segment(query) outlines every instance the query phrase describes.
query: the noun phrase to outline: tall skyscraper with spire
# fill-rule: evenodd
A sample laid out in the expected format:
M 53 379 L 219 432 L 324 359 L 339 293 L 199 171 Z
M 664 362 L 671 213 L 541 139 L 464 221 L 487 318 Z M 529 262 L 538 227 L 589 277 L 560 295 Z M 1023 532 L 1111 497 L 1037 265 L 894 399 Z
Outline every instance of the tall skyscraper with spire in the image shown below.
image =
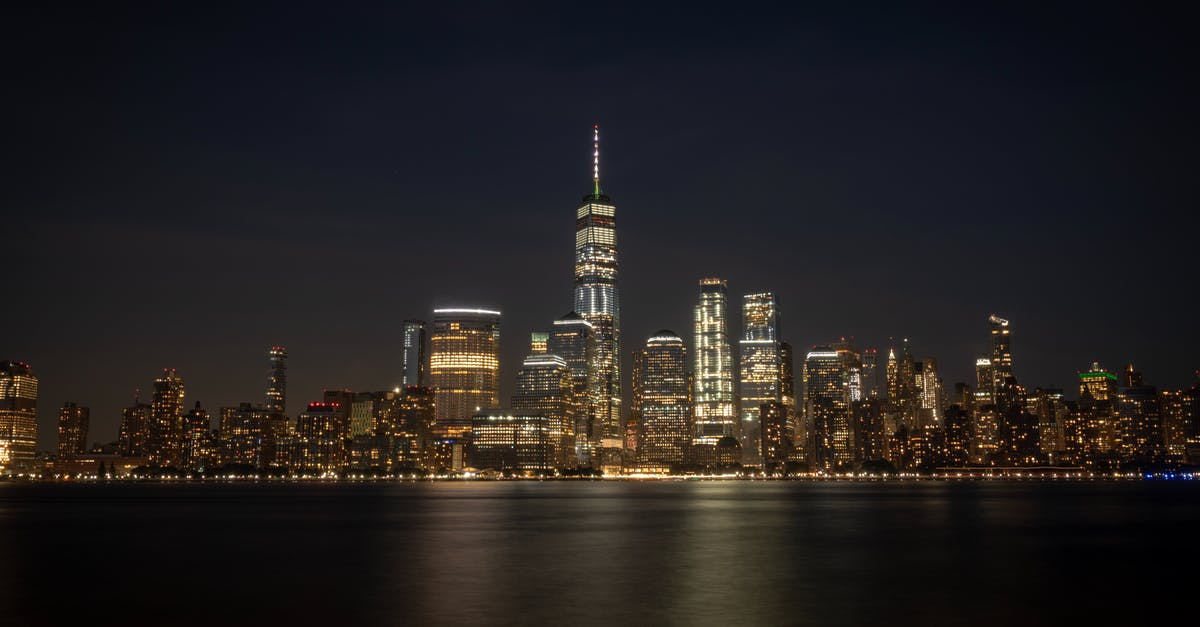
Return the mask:
M 619 301 L 617 287 L 618 268 L 615 223 L 615 207 L 601 189 L 599 171 L 598 125 L 595 125 L 593 140 L 593 190 L 582 198 L 576 212 L 574 295 L 574 311 L 584 320 L 591 324 L 595 342 L 594 364 L 599 385 L 597 395 L 592 404 L 594 408 L 592 431 L 593 446 L 604 448 L 619 447 L 623 431 L 621 413 Z

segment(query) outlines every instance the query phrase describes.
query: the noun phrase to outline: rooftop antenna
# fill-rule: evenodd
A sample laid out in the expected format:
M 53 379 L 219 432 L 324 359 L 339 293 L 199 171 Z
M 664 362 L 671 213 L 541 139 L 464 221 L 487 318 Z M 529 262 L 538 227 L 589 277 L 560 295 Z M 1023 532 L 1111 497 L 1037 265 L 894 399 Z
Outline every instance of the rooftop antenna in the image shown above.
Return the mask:
M 594 124 L 594 151 L 593 155 L 594 159 L 593 167 L 594 191 L 594 196 L 599 197 L 600 195 L 599 158 L 599 147 L 598 124 Z

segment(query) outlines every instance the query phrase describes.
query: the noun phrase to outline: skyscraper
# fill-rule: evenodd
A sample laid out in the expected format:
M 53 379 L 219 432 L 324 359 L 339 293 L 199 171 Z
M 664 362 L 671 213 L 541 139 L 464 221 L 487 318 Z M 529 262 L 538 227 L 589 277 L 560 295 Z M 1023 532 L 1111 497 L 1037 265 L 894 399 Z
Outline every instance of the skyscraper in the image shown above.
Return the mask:
M 603 390 L 600 381 L 601 369 L 597 363 L 596 339 L 593 325 L 572 311 L 554 322 L 552 331 L 548 341 L 548 351 L 563 358 L 570 370 L 574 385 L 574 395 L 577 406 L 575 431 L 576 436 L 575 453 L 580 463 L 590 463 L 593 442 L 603 430 L 593 428 L 598 411 L 596 407 L 601 403 Z
M 665 470 L 682 463 L 691 436 L 689 424 L 692 412 L 689 402 L 689 384 L 686 349 L 681 338 L 670 330 L 660 330 L 648 339 L 640 357 L 639 380 L 636 386 L 640 393 L 639 400 L 641 419 L 638 431 L 637 455 L 639 466 Z
M 185 390 L 182 378 L 177 375 L 175 369 L 164 369 L 163 376 L 154 381 L 155 390 L 151 408 L 151 417 L 148 430 L 147 452 L 150 464 L 157 466 L 172 466 L 181 462 L 182 419 Z
M 1000 390 L 1008 383 L 1008 379 L 1014 376 L 1011 349 L 1011 339 L 1009 321 L 992 314 L 989 318 L 991 330 L 991 344 L 992 350 L 991 363 L 993 370 L 993 389 L 998 401 L 1000 397 Z
M 38 378 L 32 374 L 29 365 L 21 362 L 1 361 L 0 366 L 0 472 L 24 470 L 34 457 L 37 437 L 37 421 L 36 406 L 38 395 Z
M 513 410 L 544 415 L 550 420 L 549 427 L 559 435 L 560 441 L 555 444 L 558 457 L 554 462 L 557 466 L 574 466 L 577 462 L 575 455 L 575 431 L 577 406 L 574 396 L 574 381 L 566 361 L 558 355 L 546 353 L 533 353 L 525 359 L 516 379 L 516 385 L 511 404 Z
M 86 452 L 86 446 L 89 428 L 89 409 L 67 401 L 59 411 L 57 451 L 59 460 L 70 460 Z
M 435 310 L 431 340 L 430 377 L 435 393 L 435 412 L 436 428 L 440 436 L 461 437 L 470 431 L 472 417 L 480 410 L 498 407 L 500 321 L 501 311 L 468 308 L 444 308 Z
M 620 310 L 617 286 L 618 268 L 615 222 L 615 207 L 608 196 L 601 192 L 599 170 L 598 125 L 594 128 L 593 165 L 593 191 L 584 196 L 576 212 L 574 292 L 574 311 L 591 324 L 595 340 L 594 366 L 601 396 L 596 407 L 592 428 L 592 443 L 606 447 L 613 444 L 619 448 L 622 435 L 620 373 Z
M 286 412 L 286 391 L 287 349 L 281 346 L 273 346 L 268 353 L 271 365 L 271 373 L 268 380 L 265 409 L 270 412 L 274 412 L 282 414 Z
M 981 407 L 995 403 L 995 380 L 994 371 L 991 358 L 978 358 L 975 365 L 976 373 L 976 379 L 975 404 Z
M 135 395 L 135 404 L 123 409 L 119 433 L 119 450 L 122 456 L 136 457 L 146 456 L 148 452 L 149 432 L 152 410 L 150 405 L 140 402 L 140 395 Z
M 855 397 L 853 381 L 858 374 L 861 359 L 852 346 L 844 341 L 830 345 L 816 346 L 807 354 L 804 366 L 805 409 L 813 434 L 814 470 L 833 470 L 851 463 L 853 456 L 853 444 L 850 409 L 850 403 L 860 399 Z
M 403 358 L 401 387 L 416 386 L 424 386 L 426 377 L 426 335 L 425 322 L 421 320 L 411 319 L 403 321 Z
M 728 307 L 726 281 L 718 278 L 706 278 L 699 281 L 700 293 L 694 312 L 694 373 L 695 377 L 694 410 L 695 414 L 693 446 L 714 446 L 722 437 L 739 435 L 734 399 L 732 353 L 727 330 Z
M 740 363 L 741 430 L 743 442 L 744 464 L 758 464 L 761 457 L 761 446 L 760 405 L 775 401 L 781 401 L 781 360 L 779 336 L 779 314 L 774 295 L 770 293 L 746 294 L 743 299 L 743 334 L 739 341 Z

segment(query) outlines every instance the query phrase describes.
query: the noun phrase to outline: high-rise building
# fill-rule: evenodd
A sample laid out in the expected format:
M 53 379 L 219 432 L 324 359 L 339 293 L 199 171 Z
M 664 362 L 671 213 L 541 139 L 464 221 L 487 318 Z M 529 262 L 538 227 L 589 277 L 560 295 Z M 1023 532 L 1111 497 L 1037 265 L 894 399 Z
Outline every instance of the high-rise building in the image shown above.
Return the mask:
M 603 436 L 603 425 L 596 420 L 598 413 L 597 407 L 604 401 L 601 380 L 602 367 L 597 360 L 596 339 L 593 325 L 573 311 L 554 322 L 552 331 L 548 341 L 548 351 L 563 358 L 571 372 L 574 383 L 574 396 L 577 403 L 575 432 L 576 436 L 575 453 L 580 463 L 591 463 L 592 442 L 598 442 Z
M 849 343 L 840 342 L 831 345 L 816 346 L 808 353 L 804 365 L 805 406 L 806 420 L 812 430 L 813 467 L 818 470 L 833 470 L 851 463 L 853 456 L 853 442 L 849 404 L 861 398 L 855 396 L 854 384 L 860 357 Z
M 530 337 L 530 354 L 534 355 L 545 354 L 549 352 L 549 343 L 550 333 L 541 331 L 533 331 Z
M 623 429 L 621 413 L 620 352 L 620 311 L 617 285 L 618 271 L 615 207 L 608 196 L 601 191 L 599 172 L 598 125 L 594 128 L 593 165 L 593 191 L 584 196 L 576 212 L 574 291 L 574 311 L 591 325 L 595 340 L 593 365 L 600 393 L 591 428 L 592 443 L 603 448 L 620 448 Z
M 1000 391 L 1014 375 L 1011 350 L 1011 333 L 1009 321 L 1001 318 L 993 314 L 989 316 L 992 355 L 991 362 L 993 373 L 993 389 L 998 398 Z
M 637 456 L 639 468 L 666 470 L 683 463 L 691 436 L 690 423 L 692 415 L 687 368 L 687 352 L 682 339 L 672 331 L 662 330 L 649 337 L 638 359 L 639 375 L 635 388 L 639 393 L 638 403 L 641 417 L 638 433 Z
M 139 457 L 148 455 L 149 433 L 152 411 L 152 406 L 140 402 L 140 393 L 135 395 L 135 404 L 122 410 L 122 418 L 119 431 L 119 451 L 121 455 L 129 457 Z
M 693 447 L 714 447 L 722 437 L 739 435 L 734 399 L 732 351 L 728 335 L 728 310 L 726 281 L 718 278 L 706 278 L 699 281 L 700 293 L 694 312 L 694 391 L 694 422 Z
M 558 355 L 543 352 L 530 355 L 525 359 L 516 379 L 516 385 L 511 404 L 513 410 L 544 415 L 549 419 L 551 429 L 559 434 L 561 440 L 554 446 L 560 457 L 553 462 L 558 466 L 574 466 L 577 462 L 575 455 L 575 430 L 577 405 L 574 396 L 574 381 L 566 361 Z
M 242 403 L 236 407 L 220 407 L 218 432 L 220 456 L 223 463 L 257 468 L 269 465 L 273 461 L 263 449 L 264 434 L 270 413 L 263 408 L 251 403 Z
M 151 409 L 151 417 L 148 430 L 147 452 L 150 464 L 157 466 L 173 466 L 181 463 L 182 443 L 182 420 L 185 391 L 183 379 L 177 375 L 175 369 L 168 369 L 163 370 L 163 375 L 155 380 L 154 385 L 155 389 Z
M 281 346 L 273 346 L 268 353 L 271 365 L 271 373 L 269 377 L 265 408 L 270 412 L 276 412 L 282 414 L 286 412 L 286 391 L 287 349 Z
M 932 358 L 927 358 L 915 363 L 914 383 L 917 388 L 920 401 L 920 414 L 919 427 L 939 427 L 942 423 L 942 411 L 943 389 L 942 381 L 939 374 L 936 360 Z
M 782 373 L 779 334 L 779 313 L 773 293 L 746 294 L 743 299 L 743 334 L 739 342 L 740 364 L 740 428 L 743 443 L 744 463 L 754 465 L 760 463 L 761 451 L 760 405 L 782 400 L 781 381 Z
M 59 412 L 57 451 L 58 459 L 66 461 L 71 460 L 87 451 L 87 441 L 89 426 L 89 409 L 67 401 Z
M 499 387 L 499 352 L 501 312 L 483 309 L 463 308 L 443 308 L 434 310 L 433 330 L 431 338 L 430 377 L 435 393 L 436 428 L 440 435 L 458 438 L 470 432 L 472 417 L 479 411 L 497 407 Z
M 993 366 L 991 358 L 978 358 L 975 363 L 976 379 L 975 404 L 980 407 L 995 404 L 995 379 Z
M 314 402 L 308 404 L 307 410 L 298 416 L 296 432 L 300 444 L 299 451 L 292 463 L 296 469 L 311 473 L 334 473 L 340 471 L 347 461 L 347 441 L 350 436 L 348 412 L 337 402 Z
M 426 324 L 423 320 L 410 319 L 403 322 L 403 355 L 401 387 L 426 385 Z
M 773 401 L 760 405 L 759 423 L 761 427 L 760 455 L 763 467 L 767 471 L 780 469 L 786 464 L 793 452 L 795 436 L 790 418 L 793 409 L 781 402 Z
M 1132 364 L 1128 364 L 1123 375 L 1122 385 L 1117 388 L 1115 408 L 1116 427 L 1114 443 L 1117 454 L 1122 460 L 1148 462 L 1161 460 L 1163 452 L 1163 422 L 1156 388 L 1145 384 L 1141 372 L 1136 370 Z
M 562 440 L 562 434 L 556 430 L 550 418 L 540 413 L 503 409 L 492 409 L 478 412 L 472 419 L 470 451 L 468 457 L 472 466 L 479 469 L 505 470 L 520 473 L 547 473 L 553 470 L 559 457 L 557 446 Z
M 795 388 L 794 365 L 794 352 L 790 343 L 780 341 L 779 345 L 780 363 L 780 401 L 791 410 L 795 409 L 797 402 Z
M 37 417 L 36 406 L 38 395 L 38 378 L 32 374 L 28 364 L 11 361 L 0 361 L 0 472 L 24 471 L 33 460 L 36 451 L 37 429 Z
M 210 412 L 202 408 L 201 403 L 197 401 L 194 407 L 181 417 L 181 463 L 183 467 L 191 469 L 199 469 L 209 467 L 217 463 L 217 443 L 212 437 Z

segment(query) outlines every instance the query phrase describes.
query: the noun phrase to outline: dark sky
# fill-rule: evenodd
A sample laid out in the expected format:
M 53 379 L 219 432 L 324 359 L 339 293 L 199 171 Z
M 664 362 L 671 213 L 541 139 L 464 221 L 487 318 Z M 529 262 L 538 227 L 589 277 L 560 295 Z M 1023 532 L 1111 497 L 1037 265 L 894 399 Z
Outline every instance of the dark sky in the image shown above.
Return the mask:
M 590 127 L 601 124 L 604 186 L 617 204 L 625 351 L 666 326 L 688 339 L 697 278 L 727 277 L 735 305 L 746 292 L 774 290 L 784 311 L 784 337 L 800 348 L 846 336 L 885 350 L 889 336 L 909 337 L 918 356 L 937 356 L 948 387 L 968 377 L 987 344 L 987 315 L 993 311 L 1013 320 L 1015 372 L 1025 385 L 1068 385 L 1095 358 L 1112 367 L 1131 359 L 1159 386 L 1190 385 L 1200 339 L 1193 313 L 1197 225 L 1197 57 L 1191 21 L 1166 9 L 1096 3 L 984 7 L 978 3 L 785 9 L 743 3 L 622 8 L 611 3 L 519 8 L 423 3 L 418 7 L 348 8 L 332 3 L 244 7 L 160 4 L 76 8 L 61 4 L 7 15 L 4 46 L 7 120 L 3 199 L 6 265 L 0 358 L 28 360 L 41 380 L 41 446 L 53 447 L 57 407 L 67 399 L 93 407 L 92 441 L 115 439 L 120 410 L 166 366 L 179 368 L 192 400 L 210 407 L 263 399 L 267 347 L 284 343 L 292 353 L 289 408 L 293 413 L 327 387 L 389 389 L 399 378 L 400 322 L 444 303 L 502 308 L 505 399 L 530 333 L 571 308 L 574 207 L 590 185 Z

